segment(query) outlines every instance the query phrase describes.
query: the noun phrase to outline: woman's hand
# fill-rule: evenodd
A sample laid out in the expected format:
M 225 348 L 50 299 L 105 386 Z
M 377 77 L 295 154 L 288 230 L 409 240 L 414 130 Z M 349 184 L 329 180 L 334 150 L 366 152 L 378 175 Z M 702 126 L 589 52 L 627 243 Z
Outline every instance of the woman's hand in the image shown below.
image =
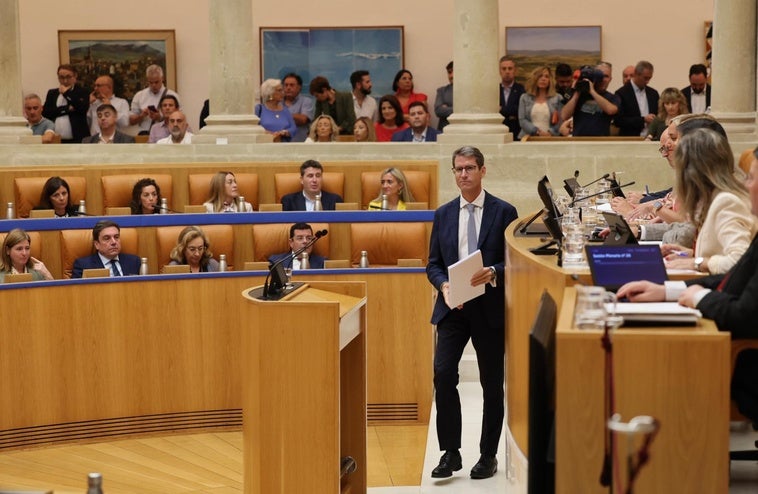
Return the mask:
M 668 260 L 674 259 L 678 257 L 692 257 L 693 253 L 692 249 L 689 249 L 676 244 L 661 244 L 661 252 L 664 257 Z
M 33 269 L 41 273 L 46 280 L 53 280 L 53 277 L 44 264 L 39 260 L 31 256 L 31 258 L 33 265 Z

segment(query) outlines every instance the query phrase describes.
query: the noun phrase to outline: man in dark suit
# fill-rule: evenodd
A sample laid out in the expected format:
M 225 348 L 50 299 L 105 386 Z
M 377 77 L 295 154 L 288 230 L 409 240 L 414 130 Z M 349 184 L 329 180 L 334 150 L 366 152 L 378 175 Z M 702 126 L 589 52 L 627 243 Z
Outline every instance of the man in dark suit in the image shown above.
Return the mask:
M 116 128 L 116 124 L 118 116 L 117 111 L 111 104 L 103 104 L 98 107 L 96 114 L 98 122 L 100 128 L 100 132 L 83 139 L 81 143 L 90 144 L 135 143 L 134 137 L 119 132 Z
M 436 142 L 439 132 L 435 129 L 428 126 L 429 119 L 430 115 L 426 103 L 421 101 L 410 102 L 408 115 L 410 127 L 401 131 L 395 132 L 392 136 L 391 141 L 396 142 L 415 142 L 419 143 L 428 142 Z
M 619 97 L 620 102 L 619 111 L 615 118 L 614 123 L 619 129 L 619 136 L 645 136 L 647 132 L 647 127 L 653 120 L 658 112 L 659 93 L 647 85 L 653 75 L 654 69 L 652 63 L 645 61 L 639 61 L 635 67 L 635 71 L 630 81 L 625 84 L 614 93 Z
M 58 88 L 50 89 L 47 93 L 43 109 L 43 116 L 55 123 L 55 132 L 61 135 L 61 143 L 81 143 L 84 138 L 90 135 L 86 117 L 89 106 L 89 91 L 77 84 L 77 71 L 72 65 L 64 64 L 58 67 L 57 75 L 60 84 Z
M 431 321 L 437 325 L 437 341 L 434 360 L 434 378 L 437 415 L 437 431 L 440 449 L 445 451 L 438 465 L 432 472 L 432 477 L 443 478 L 462 468 L 462 460 L 459 450 L 461 443 L 461 407 L 457 388 L 458 378 L 458 365 L 465 346 L 470 338 L 476 351 L 484 399 L 479 461 L 473 467 L 470 474 L 474 480 L 493 476 L 497 469 L 496 454 L 504 418 L 504 330 L 505 320 L 504 265 L 505 259 L 504 232 L 507 226 L 517 218 L 516 208 L 482 189 L 482 179 L 486 173 L 483 154 L 476 148 L 466 145 L 453 153 L 453 171 L 461 196 L 442 206 L 436 211 L 432 228 L 427 276 L 431 284 L 439 290 Z M 471 286 L 485 285 L 485 293 L 456 307 L 450 307 L 448 267 L 477 249 L 481 251 L 484 267 L 472 274 L 470 281 Z
M 755 322 L 758 318 L 758 306 L 755 302 L 758 295 L 758 235 L 756 235 L 745 253 L 728 273 L 685 281 L 667 281 L 664 286 L 646 281 L 635 281 L 622 286 L 617 293 L 619 298 L 625 297 L 634 302 L 678 301 L 681 305 L 698 309 L 704 317 L 714 320 L 720 331 L 729 331 L 734 339 L 758 339 L 758 330 Z M 758 381 L 755 376 L 758 371 L 758 350 L 744 350 L 737 358 L 732 377 L 732 395 L 741 413 L 758 423 Z M 758 148 L 756 148 L 748 177 L 745 183 L 750 195 L 753 216 L 758 216 Z
M 521 95 L 526 91 L 523 85 L 515 81 L 517 69 L 515 61 L 507 56 L 500 58 L 499 67 L 501 82 L 499 87 L 500 99 L 500 114 L 504 117 L 503 124 L 508 126 L 514 140 L 521 130 L 518 118 L 518 110 Z
M 270 256 L 268 260 L 271 265 L 284 259 L 282 265 L 286 268 L 290 267 L 295 270 L 302 269 L 301 262 L 302 256 L 294 257 L 293 254 L 313 240 L 313 232 L 312 228 L 308 223 L 294 223 L 290 229 L 289 244 L 290 248 L 289 252 L 277 254 Z M 312 254 L 313 247 L 312 246 L 303 251 L 308 254 L 308 269 L 323 269 L 325 258 L 316 254 Z
M 444 127 L 449 123 L 447 119 L 453 112 L 453 90 L 454 68 L 453 61 L 451 61 L 447 64 L 446 68 L 449 84 L 441 87 L 437 89 L 434 107 L 435 113 L 439 120 L 438 123 L 437 130 L 443 131 Z
M 97 252 L 89 256 L 76 259 L 73 265 L 72 278 L 81 278 L 84 269 L 98 269 L 107 268 L 111 270 L 111 276 L 119 276 L 138 275 L 141 262 L 140 258 L 134 255 L 121 253 L 120 228 L 118 224 L 109 220 L 102 220 L 95 225 L 92 232 L 94 248 Z
M 320 193 L 321 209 L 326 210 L 335 210 L 338 202 L 343 202 L 342 197 L 336 194 L 321 190 L 322 181 L 323 167 L 317 160 L 307 160 L 300 167 L 301 183 L 303 187 L 302 191 L 288 194 L 282 197 L 281 202 L 283 211 L 311 211 L 316 210 L 316 195 Z
M 705 113 L 707 109 L 711 106 L 711 86 L 707 82 L 708 73 L 705 65 L 701 64 L 695 64 L 690 67 L 689 76 L 690 86 L 686 87 L 681 90 L 687 101 L 688 107 L 691 113 Z

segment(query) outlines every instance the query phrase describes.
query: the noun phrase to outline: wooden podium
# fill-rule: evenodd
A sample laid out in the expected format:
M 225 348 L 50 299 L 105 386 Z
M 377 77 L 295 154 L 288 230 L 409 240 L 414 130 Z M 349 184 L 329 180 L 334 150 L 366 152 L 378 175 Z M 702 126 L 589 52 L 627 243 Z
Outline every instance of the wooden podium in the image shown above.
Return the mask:
M 244 289 L 240 323 L 243 327 L 241 368 L 243 392 L 244 494 L 337 493 L 366 493 L 366 282 L 309 282 L 277 301 L 264 301 L 253 298 L 251 289 Z M 340 479 L 340 461 L 345 455 L 355 458 L 357 470 Z

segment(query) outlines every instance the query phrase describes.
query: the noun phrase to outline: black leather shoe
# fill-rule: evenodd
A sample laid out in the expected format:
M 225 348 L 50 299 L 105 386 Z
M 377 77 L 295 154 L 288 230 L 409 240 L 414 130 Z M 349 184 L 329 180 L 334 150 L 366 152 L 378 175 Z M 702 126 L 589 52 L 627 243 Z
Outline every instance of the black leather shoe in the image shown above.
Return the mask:
M 447 450 L 442 456 L 437 467 L 434 468 L 431 475 L 434 478 L 444 478 L 451 477 L 454 471 L 462 470 L 462 459 L 458 450 Z
M 471 470 L 470 477 L 473 479 L 483 479 L 492 477 L 497 472 L 497 460 L 495 456 L 481 455 L 478 461 Z

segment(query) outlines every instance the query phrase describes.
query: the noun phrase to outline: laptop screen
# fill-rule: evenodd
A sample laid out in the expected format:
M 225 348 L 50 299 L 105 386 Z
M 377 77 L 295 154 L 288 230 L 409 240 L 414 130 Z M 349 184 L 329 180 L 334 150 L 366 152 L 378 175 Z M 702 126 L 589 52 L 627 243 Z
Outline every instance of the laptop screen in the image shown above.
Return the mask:
M 611 291 L 615 291 L 627 282 L 641 280 L 645 280 L 660 284 L 667 280 L 667 275 L 659 245 L 587 245 L 585 249 L 594 285 L 602 286 Z

